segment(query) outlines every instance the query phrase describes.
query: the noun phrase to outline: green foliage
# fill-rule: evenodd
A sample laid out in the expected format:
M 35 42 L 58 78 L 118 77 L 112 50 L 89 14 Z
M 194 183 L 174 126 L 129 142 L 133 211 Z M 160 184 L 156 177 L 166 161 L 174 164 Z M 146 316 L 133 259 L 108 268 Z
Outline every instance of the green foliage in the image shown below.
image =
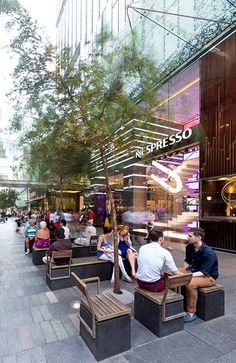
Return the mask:
M 10 208 L 15 206 L 18 199 L 19 199 L 18 197 L 19 193 L 15 192 L 17 191 L 13 189 L 4 189 L 0 191 L 0 209 L 2 210 L 6 210 L 4 209 Z

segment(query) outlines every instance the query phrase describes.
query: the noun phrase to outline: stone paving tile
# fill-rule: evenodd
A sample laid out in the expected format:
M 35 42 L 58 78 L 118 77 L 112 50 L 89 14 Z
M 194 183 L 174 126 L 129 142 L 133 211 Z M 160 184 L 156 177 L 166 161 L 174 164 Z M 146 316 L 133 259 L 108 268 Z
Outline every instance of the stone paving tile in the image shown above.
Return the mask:
M 55 294 L 51 291 L 47 292 L 46 291 L 46 295 L 50 303 L 54 303 L 58 302 L 58 300 Z
M 45 355 L 42 348 L 41 347 L 37 347 L 17 354 L 16 355 L 17 363 L 47 363 L 47 361 L 45 357 Z
M 16 353 L 21 351 L 22 349 L 20 338 L 19 331 L 18 329 L 11 328 L 6 330 L 7 336 L 7 337 L 8 355 Z
M 40 322 L 41 327 L 47 343 L 49 343 L 57 340 L 57 337 L 54 330 L 53 329 L 51 324 L 50 321 L 45 321 L 41 323 Z
M 219 334 L 221 334 L 225 336 L 226 338 L 230 338 L 232 340 L 236 341 L 236 324 L 235 319 L 230 318 L 230 316 L 226 316 L 215 319 L 211 320 L 212 321 L 207 322 L 209 328 L 210 328 L 214 330 Z
M 33 321 L 34 323 L 38 323 L 44 321 L 44 319 L 40 310 L 38 307 L 33 307 L 32 309 L 31 307 L 31 312 Z
M 2 358 L 2 363 L 17 363 L 17 360 L 15 355 L 9 355 Z
M 9 312 L 4 314 L 1 318 L 1 323 L 0 321 L 1 327 L 2 328 L 9 328 L 11 327 L 18 328 L 23 324 L 29 324 L 33 322 L 32 319 L 32 317 L 29 311 L 26 310 L 26 311 Z
M 154 334 L 147 329 L 136 320 L 132 318 L 131 321 L 131 344 L 132 348 L 136 347 L 143 344 L 153 341 L 158 339 Z
M 53 304 L 47 305 L 47 307 L 50 313 L 53 318 L 60 318 L 61 316 L 71 314 L 75 312 L 75 311 L 76 310 L 71 307 L 70 306 L 69 301 L 68 304 L 60 302 L 59 303 L 55 303 Z
M 67 339 L 69 337 L 61 321 L 59 320 L 61 319 L 54 319 L 50 321 L 53 328 L 55 332 L 58 339 L 59 340 Z
M 79 328 L 77 324 L 77 327 L 73 324 L 71 319 L 70 319 L 68 315 L 67 315 L 60 317 L 61 322 L 69 337 L 76 336 L 79 334 Z
M 234 350 L 230 352 L 217 358 L 217 359 L 212 360 L 208 363 L 235 363 L 236 361 L 236 350 Z
M 0 331 L 0 357 L 1 357 L 8 354 L 8 350 L 7 337 L 7 332 L 2 329 Z
M 44 320 L 51 320 L 53 317 L 48 308 L 47 305 L 42 305 L 41 307 L 40 305 L 40 310 Z
M 42 348 L 45 354 L 47 361 L 51 363 L 58 363 L 58 352 L 60 352 L 60 362 L 79 363 L 93 363 L 97 362 L 80 337 L 73 337 L 75 338 L 70 338 L 52 343 L 46 345 Z
M 33 324 L 29 325 L 30 330 L 34 346 L 40 346 L 44 344 L 46 344 L 46 339 L 42 329 L 40 323 L 35 323 L 37 324 Z
M 205 342 L 211 347 L 217 350 L 221 353 L 226 353 L 236 349 L 236 340 L 232 339 L 231 338 L 231 337 L 221 333 L 217 330 L 211 328 L 208 323 L 203 323 L 188 330 L 191 334 L 204 342 Z
M 22 348 L 22 350 L 27 350 L 34 347 L 33 339 L 32 338 L 29 325 L 22 325 L 19 330 L 20 339 Z
M 200 362 L 205 363 L 220 356 L 220 353 L 206 344 L 200 341 L 186 332 L 180 332 L 171 335 L 167 337 L 139 346 L 126 353 L 123 353 L 124 357 L 130 362 L 139 361 L 137 362 L 162 363 L 170 362 L 181 363 L 193 363 Z M 188 354 L 186 354 L 186 349 L 187 347 Z

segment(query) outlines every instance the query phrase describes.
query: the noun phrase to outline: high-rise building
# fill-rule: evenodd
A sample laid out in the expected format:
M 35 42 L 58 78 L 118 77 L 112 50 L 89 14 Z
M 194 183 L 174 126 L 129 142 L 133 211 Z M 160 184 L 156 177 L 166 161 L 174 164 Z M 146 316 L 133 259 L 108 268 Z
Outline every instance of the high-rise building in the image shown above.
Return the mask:
M 131 29 L 135 29 L 140 39 L 140 46 L 143 52 L 152 56 L 161 72 L 160 83 L 157 92 L 157 103 L 152 121 L 153 129 L 142 127 L 135 133 L 136 147 L 134 154 L 127 156 L 127 150 L 119 151 L 119 158 L 115 150 L 110 155 L 108 165 L 119 209 L 137 211 L 148 209 L 155 213 L 158 225 L 167 230 L 184 229 L 201 224 L 206 230 L 208 243 L 215 247 L 235 251 L 236 217 L 236 160 L 235 156 L 236 130 L 236 26 L 236 6 L 231 0 L 149 0 L 137 1 L 115 0 L 63 0 L 59 0 L 57 24 L 58 32 L 58 50 L 70 47 L 72 64 L 93 55 L 92 45 L 97 33 L 106 28 L 122 43 L 129 38 Z M 104 198 L 101 193 L 102 175 L 101 162 L 95 152 L 91 159 L 97 176 L 92 183 L 93 195 L 93 203 L 101 208 Z M 136 128 L 134 119 L 117 132 L 125 133 L 127 138 Z

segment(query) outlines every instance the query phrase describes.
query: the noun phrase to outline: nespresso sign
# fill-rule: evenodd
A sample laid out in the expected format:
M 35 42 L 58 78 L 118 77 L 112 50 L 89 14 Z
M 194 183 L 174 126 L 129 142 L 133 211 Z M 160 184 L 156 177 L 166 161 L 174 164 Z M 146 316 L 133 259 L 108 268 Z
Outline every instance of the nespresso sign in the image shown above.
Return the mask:
M 150 154 L 161 149 L 164 149 L 172 145 L 179 143 L 183 140 L 189 139 L 192 135 L 192 128 L 188 128 L 183 131 L 178 132 L 175 134 L 171 135 L 165 139 L 159 140 L 155 143 L 153 143 L 148 145 L 144 148 L 140 148 L 135 150 L 135 157 L 137 158 L 141 158 L 146 155 Z

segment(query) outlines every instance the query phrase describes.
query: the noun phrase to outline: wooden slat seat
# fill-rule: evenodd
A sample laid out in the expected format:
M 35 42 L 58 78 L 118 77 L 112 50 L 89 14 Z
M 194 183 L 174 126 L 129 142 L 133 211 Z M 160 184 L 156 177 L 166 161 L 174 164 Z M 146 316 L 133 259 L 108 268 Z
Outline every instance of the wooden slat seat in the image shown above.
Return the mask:
M 153 292 L 142 289 L 138 287 L 136 287 L 135 290 L 141 294 L 146 297 L 150 300 L 159 305 L 162 305 L 164 295 L 164 291 L 162 292 Z M 166 303 L 183 300 L 183 296 L 176 292 L 169 289 L 166 298 Z
M 131 314 L 131 309 L 122 303 L 114 297 L 109 293 L 100 293 L 100 281 L 99 277 L 96 277 L 82 280 L 72 271 L 71 276 L 77 286 L 81 292 L 83 296 L 81 299 L 81 303 L 88 311 L 91 315 L 92 319 L 92 330 L 85 321 L 80 315 L 78 316 L 81 322 L 89 333 L 94 339 L 96 336 L 96 326 L 95 328 L 96 321 L 103 321 Z M 89 283 L 92 282 L 97 282 L 97 296 L 91 297 L 85 282 Z
M 131 309 L 127 307 L 127 306 L 123 304 L 109 293 L 103 293 L 91 298 L 96 320 L 98 321 L 102 321 L 111 319 L 115 317 L 127 315 L 131 314 Z M 90 309 L 86 298 L 82 298 L 81 300 L 81 304 L 83 304 L 88 310 Z
M 85 257 L 73 258 L 71 263 L 71 267 L 78 266 L 87 265 L 98 264 L 106 262 L 108 262 L 100 259 L 96 256 L 87 256 L 89 257 Z M 66 265 L 57 265 L 53 264 L 52 269 L 58 269 L 66 267 L 69 267 Z
M 224 286 L 219 284 L 215 284 L 214 286 L 199 288 L 198 291 L 202 293 L 207 294 L 213 292 L 220 291 L 224 290 Z
M 54 251 L 53 250 L 51 260 L 47 255 L 47 269 L 46 269 L 48 277 L 52 280 L 54 280 L 58 279 L 58 277 L 53 277 L 52 274 L 52 269 L 56 267 L 68 268 L 68 274 L 59 278 L 64 278 L 65 279 L 70 277 L 71 268 L 72 254 L 72 250 L 63 250 L 61 251 Z M 56 265 L 56 261 L 62 259 L 68 259 L 68 264 L 58 265 Z
M 162 306 L 162 321 L 164 322 L 169 321 L 175 319 L 184 315 L 184 312 L 183 312 L 166 317 L 166 304 L 169 303 L 178 301 L 183 300 L 183 296 L 179 293 L 172 290 L 175 289 L 179 292 L 181 287 L 186 285 L 190 283 L 192 276 L 191 272 L 180 275 L 172 275 L 166 272 L 164 273 L 165 283 L 165 287 L 164 291 L 159 293 L 157 292 L 151 292 L 140 288 L 136 288 L 135 291 L 139 293 L 155 303 Z

